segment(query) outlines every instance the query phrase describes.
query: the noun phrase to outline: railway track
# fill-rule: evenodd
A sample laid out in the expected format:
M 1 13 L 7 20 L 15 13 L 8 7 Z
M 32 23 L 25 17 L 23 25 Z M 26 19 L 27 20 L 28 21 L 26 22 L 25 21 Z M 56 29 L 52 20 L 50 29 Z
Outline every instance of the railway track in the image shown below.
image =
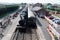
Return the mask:
M 21 32 L 23 33 L 19 32 L 17 40 L 39 40 L 38 36 L 37 35 L 36 29 L 31 29 L 29 28 L 25 31 L 27 32 Z

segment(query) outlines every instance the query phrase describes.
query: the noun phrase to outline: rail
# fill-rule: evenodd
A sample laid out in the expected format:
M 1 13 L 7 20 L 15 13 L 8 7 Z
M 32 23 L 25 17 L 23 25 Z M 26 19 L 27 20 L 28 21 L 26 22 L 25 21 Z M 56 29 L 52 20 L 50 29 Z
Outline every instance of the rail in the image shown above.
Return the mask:
M 18 36 L 17 39 L 14 40 L 35 40 L 33 39 L 38 40 L 39 40 L 36 30 L 35 28 L 34 33 L 33 32 L 31 33 L 32 32 L 27 33 L 29 32 L 23 33 L 25 32 L 21 33 L 19 32 L 17 36 Z M 28 29 L 29 31 L 29 28 Z
M 17 40 L 18 34 L 19 34 L 19 30 L 16 30 L 14 35 L 12 39 L 11 37 L 11 40 Z

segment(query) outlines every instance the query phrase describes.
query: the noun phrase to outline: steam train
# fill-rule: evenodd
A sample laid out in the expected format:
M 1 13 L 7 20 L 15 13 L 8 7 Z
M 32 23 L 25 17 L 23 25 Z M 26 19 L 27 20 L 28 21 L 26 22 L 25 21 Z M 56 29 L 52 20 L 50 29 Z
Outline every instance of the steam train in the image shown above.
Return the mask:
M 23 20 L 22 17 L 20 21 L 19 19 L 19 25 L 16 25 L 19 27 L 17 28 L 24 31 L 28 28 L 37 29 L 36 22 L 36 18 L 34 14 L 33 13 L 29 13 L 26 11 L 25 10 L 26 15 L 25 15 Z M 30 16 L 30 14 L 31 14 L 31 15 Z

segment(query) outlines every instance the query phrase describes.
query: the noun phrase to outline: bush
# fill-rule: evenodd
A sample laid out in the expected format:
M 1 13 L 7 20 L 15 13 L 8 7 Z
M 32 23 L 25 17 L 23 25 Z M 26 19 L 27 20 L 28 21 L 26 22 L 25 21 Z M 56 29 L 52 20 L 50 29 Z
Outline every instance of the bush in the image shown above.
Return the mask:
M 0 18 L 1 18 L 9 14 L 14 12 L 15 11 L 20 7 L 18 6 L 9 6 L 11 7 L 1 8 L 0 9 Z
M 59 39 L 55 36 L 57 35 L 54 35 L 55 40 L 57 40 Z

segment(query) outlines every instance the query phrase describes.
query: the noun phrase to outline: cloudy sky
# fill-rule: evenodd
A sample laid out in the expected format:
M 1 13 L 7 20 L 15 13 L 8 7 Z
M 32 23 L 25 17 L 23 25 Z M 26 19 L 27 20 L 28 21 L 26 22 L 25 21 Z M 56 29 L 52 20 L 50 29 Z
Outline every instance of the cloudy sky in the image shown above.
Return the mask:
M 55 3 L 60 4 L 60 1 L 58 0 L 0 0 L 0 3 L 50 3 L 54 4 Z

